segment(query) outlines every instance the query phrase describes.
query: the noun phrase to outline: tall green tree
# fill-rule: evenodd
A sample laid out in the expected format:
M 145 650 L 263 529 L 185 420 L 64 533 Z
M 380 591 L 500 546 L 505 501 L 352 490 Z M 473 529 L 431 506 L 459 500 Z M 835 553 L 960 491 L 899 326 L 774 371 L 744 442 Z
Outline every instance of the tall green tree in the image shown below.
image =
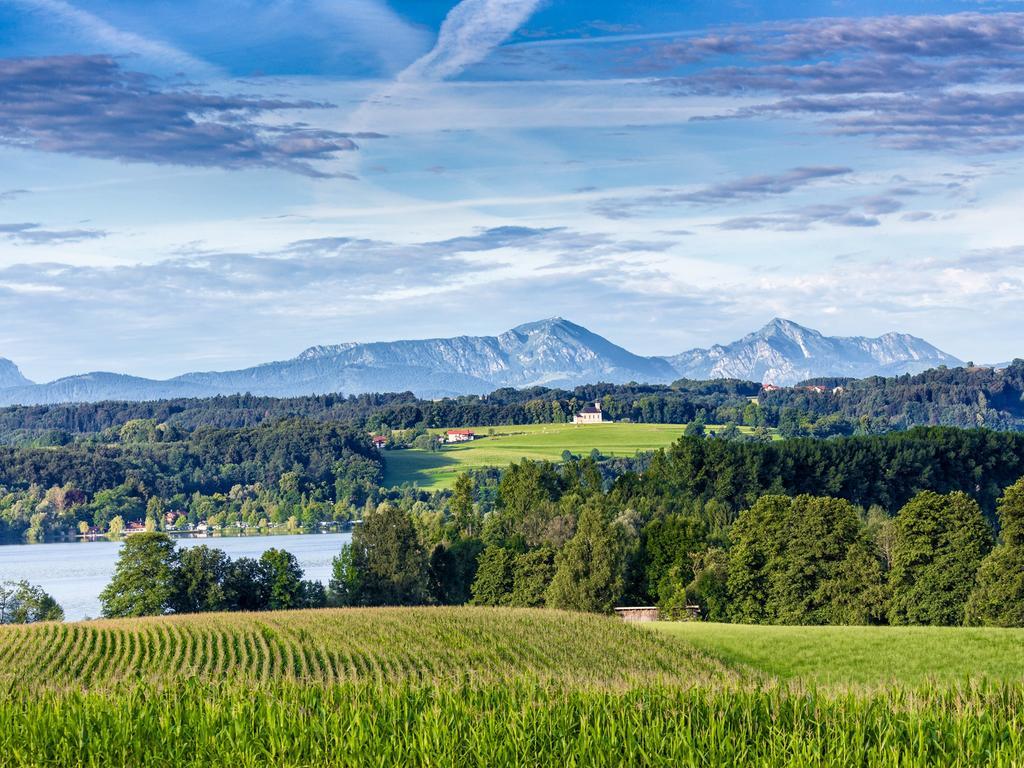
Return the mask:
M 491 545 L 485 548 L 479 556 L 475 578 L 472 585 L 473 604 L 488 606 L 506 605 L 510 602 L 513 585 L 513 568 L 515 553 L 503 547 Z
M 429 597 L 427 559 L 419 543 L 415 527 L 409 515 L 394 504 L 385 503 L 364 517 L 363 522 L 354 529 L 352 543 L 352 563 L 358 574 L 358 591 L 355 602 L 360 605 L 414 605 L 426 603 Z
M 658 603 L 684 589 L 694 576 L 693 565 L 693 555 L 706 549 L 706 525 L 694 516 L 683 514 L 658 515 L 642 530 L 640 559 L 644 573 L 645 592 Z
M 959 625 L 964 623 L 966 603 L 974 587 L 979 566 L 991 547 L 991 532 L 977 503 L 962 491 L 944 495 L 927 491 L 919 494 L 903 507 L 896 517 L 890 576 L 891 596 L 888 617 L 892 624 L 929 625 Z
M 201 545 L 178 550 L 174 573 L 174 586 L 173 595 L 169 608 L 176 613 L 190 613 L 231 610 L 233 606 L 224 585 L 231 567 L 231 560 L 223 550 Z
M 543 607 L 546 603 L 546 593 L 555 575 L 555 552 L 547 547 L 542 547 L 519 555 L 512 561 L 512 589 L 508 601 L 509 605 L 520 607 Z
M 523 549 L 521 528 L 523 521 L 535 516 L 538 509 L 558 500 L 562 491 L 561 478 L 555 466 L 548 462 L 537 462 L 524 459 L 520 463 L 510 465 L 502 476 L 499 484 L 497 510 L 488 519 L 482 535 L 487 545 L 510 546 L 515 549 Z
M 857 511 L 850 502 L 841 499 L 803 495 L 793 499 L 789 511 L 780 568 L 772 574 L 769 599 L 769 612 L 774 623 L 793 624 L 827 624 L 829 616 L 838 615 L 831 604 L 831 599 L 841 596 L 828 589 L 827 585 L 839 579 L 843 565 L 857 541 L 861 525 Z
M 480 535 L 482 522 L 475 504 L 475 484 L 468 473 L 461 473 L 456 480 L 450 502 L 449 501 L 452 522 L 460 536 L 469 538 Z
M 765 496 L 740 515 L 732 531 L 733 546 L 729 556 L 728 583 L 733 619 L 745 622 L 791 624 L 868 623 L 868 614 L 881 611 L 882 570 L 871 549 L 865 548 L 863 526 L 855 506 L 841 499 L 803 495 L 797 497 Z
M 23 624 L 44 621 L 63 621 L 64 611 L 54 598 L 41 588 L 25 581 L 0 583 L 0 624 Z
M 100 594 L 100 598 L 103 616 L 110 618 L 160 615 L 169 611 L 175 591 L 175 568 L 177 559 L 174 542 L 164 533 L 148 532 L 129 536 L 122 546 L 113 578 Z
M 712 547 L 693 556 L 692 563 L 694 578 L 686 588 L 687 602 L 699 606 L 703 620 L 721 622 L 727 621 L 729 608 L 728 581 L 729 555 L 723 548 Z
M 1024 477 L 1005 491 L 998 504 L 998 512 L 1000 524 L 1000 542 L 983 561 L 978 572 L 976 585 L 969 598 L 966 610 L 966 623 L 973 625 L 1008 627 L 1024 627 Z
M 224 583 L 225 592 L 233 610 L 246 611 L 265 611 L 270 603 L 270 580 L 267 565 L 259 559 L 247 557 L 240 557 L 231 562 Z
M 350 543 L 344 543 L 340 552 L 332 561 L 332 573 L 328 586 L 327 594 L 329 604 L 336 606 L 351 606 L 357 604 L 360 588 L 359 573 L 355 566 L 352 547 Z
M 548 607 L 591 612 L 610 613 L 623 593 L 625 584 L 625 562 L 626 536 L 620 525 L 612 523 L 614 519 L 604 497 L 593 497 L 585 503 L 578 520 L 576 533 L 556 557 L 555 574 L 545 596 Z
M 820 584 L 815 597 L 821 606 L 818 616 L 822 623 L 840 625 L 875 625 L 885 623 L 888 604 L 888 595 L 882 563 L 882 557 L 875 543 L 864 535 L 847 550 L 845 558 Z
M 763 496 L 750 508 L 741 513 L 731 531 L 732 546 L 730 553 L 727 582 L 730 598 L 732 619 L 746 623 L 763 623 L 769 620 L 769 594 L 773 573 L 780 569 L 784 548 L 785 533 L 792 500 L 784 495 Z
M 260 562 L 264 567 L 268 586 L 267 593 L 269 598 L 266 608 L 270 610 L 282 610 L 315 607 L 319 607 L 325 602 L 322 587 L 314 583 L 303 580 L 303 571 L 295 555 L 280 549 L 272 548 L 265 551 L 260 558 Z

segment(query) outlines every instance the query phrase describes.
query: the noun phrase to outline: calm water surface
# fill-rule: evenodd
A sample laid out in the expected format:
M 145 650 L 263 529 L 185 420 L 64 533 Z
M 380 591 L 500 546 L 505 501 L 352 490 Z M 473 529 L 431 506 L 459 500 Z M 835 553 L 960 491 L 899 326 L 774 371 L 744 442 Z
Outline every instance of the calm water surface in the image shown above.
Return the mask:
M 16 544 L 0 546 L 0 581 L 24 579 L 45 589 L 62 605 L 67 621 L 100 616 L 99 594 L 112 577 L 121 542 L 92 541 L 68 543 Z M 258 557 L 269 548 L 283 549 L 296 556 L 308 579 L 320 581 L 326 585 L 330 577 L 332 559 L 351 538 L 351 533 L 197 538 L 176 538 L 179 548 L 204 544 L 223 550 L 233 559 L 241 557 Z

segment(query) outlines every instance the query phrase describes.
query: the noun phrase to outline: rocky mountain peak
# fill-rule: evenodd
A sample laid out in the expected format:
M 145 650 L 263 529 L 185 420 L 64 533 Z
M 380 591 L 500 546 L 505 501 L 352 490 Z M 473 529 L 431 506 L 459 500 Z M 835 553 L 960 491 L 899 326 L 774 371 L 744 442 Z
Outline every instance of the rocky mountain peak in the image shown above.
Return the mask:
M 0 389 L 10 388 L 24 386 L 28 386 L 33 383 L 23 375 L 18 367 L 13 362 L 6 358 L 0 358 Z

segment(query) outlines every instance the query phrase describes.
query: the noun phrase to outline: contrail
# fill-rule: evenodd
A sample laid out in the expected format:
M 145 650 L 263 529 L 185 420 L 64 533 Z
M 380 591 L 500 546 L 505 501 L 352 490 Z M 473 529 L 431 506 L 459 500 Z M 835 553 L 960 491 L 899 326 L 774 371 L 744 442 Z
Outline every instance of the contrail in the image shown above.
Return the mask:
M 349 119 L 350 130 L 372 130 L 374 126 L 373 112 L 382 104 L 395 101 L 403 95 L 416 93 L 413 84 L 439 81 L 455 76 L 470 66 L 481 61 L 510 36 L 534 13 L 544 0 L 463 0 L 450 11 L 443 22 L 434 47 L 398 74 L 393 82 L 367 99 Z
M 0 0 L 46 16 L 51 19 L 70 27 L 101 45 L 107 46 L 116 52 L 137 54 L 151 61 L 192 74 L 217 75 L 217 70 L 212 65 L 168 44 L 117 28 L 102 19 L 63 0 Z
M 543 0 L 464 0 L 449 12 L 442 25 L 434 48 L 400 73 L 397 78 L 398 82 L 441 80 L 458 74 L 468 67 L 483 60 L 522 25 L 539 7 Z

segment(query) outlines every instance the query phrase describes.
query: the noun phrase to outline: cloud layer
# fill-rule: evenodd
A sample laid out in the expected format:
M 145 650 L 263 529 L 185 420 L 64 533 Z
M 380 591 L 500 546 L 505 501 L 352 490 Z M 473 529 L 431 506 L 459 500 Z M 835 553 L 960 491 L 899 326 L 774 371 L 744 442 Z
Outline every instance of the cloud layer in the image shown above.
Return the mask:
M 1004 152 L 1020 148 L 1024 139 L 1024 91 L 1020 90 L 1024 65 L 1024 13 L 963 13 L 943 16 L 893 16 L 869 18 L 817 19 L 739 27 L 653 47 L 638 66 L 654 71 L 684 67 L 688 74 L 661 78 L 660 85 L 682 96 L 718 96 L 768 100 L 719 113 L 717 118 L 798 117 L 818 119 L 837 134 L 870 136 L 896 149 Z
M 0 60 L 0 143 L 23 148 L 127 161 L 229 168 L 274 167 L 310 176 L 330 175 L 315 165 L 336 158 L 338 154 L 356 149 L 352 136 L 296 123 L 263 121 L 261 117 L 324 107 L 316 102 L 224 95 L 183 88 L 162 89 L 152 77 L 125 70 L 110 56 L 95 55 Z

